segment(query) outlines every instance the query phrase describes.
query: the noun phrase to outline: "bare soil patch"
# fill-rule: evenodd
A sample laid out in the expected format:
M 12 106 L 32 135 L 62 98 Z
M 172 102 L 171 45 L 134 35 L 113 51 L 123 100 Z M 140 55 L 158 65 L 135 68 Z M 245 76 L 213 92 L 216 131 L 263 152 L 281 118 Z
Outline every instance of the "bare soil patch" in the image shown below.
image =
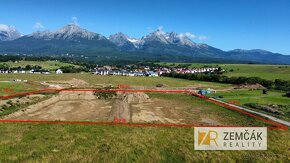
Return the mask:
M 60 94 L 42 102 L 32 105 L 22 110 L 9 115 L 10 116 L 4 117 L 7 119 L 19 119 L 40 120 L 81 120 L 102 121 L 106 121 L 109 114 L 112 106 L 112 102 L 107 100 L 100 100 L 96 99 L 92 92 L 61 92 Z
M 243 89 L 258 90 L 264 89 L 266 88 L 259 84 L 240 84 L 240 86 L 239 84 L 237 88 L 239 89 Z
M 43 82 L 42 85 L 47 86 L 51 88 L 61 89 L 62 88 L 78 88 L 89 87 L 90 85 L 86 81 L 79 79 L 73 78 L 72 80 L 66 81 L 51 81 Z
M 110 102 L 107 102 L 103 100 L 88 100 L 84 102 L 85 101 L 74 100 L 76 101 L 59 101 L 55 103 L 41 108 L 35 109 L 31 109 L 23 111 L 23 113 L 17 114 L 14 116 L 9 117 L 9 118 L 14 119 L 20 119 L 41 120 L 70 120 L 74 121 L 81 120 L 102 121 L 106 121 L 109 114 L 110 108 L 112 107 Z
M 198 115 L 192 113 L 196 112 L 195 113 L 199 112 L 199 108 L 192 108 L 192 106 L 189 106 L 183 105 L 175 101 L 171 101 L 162 99 L 153 99 L 149 102 L 141 103 L 136 103 L 131 105 L 132 113 L 132 121 L 134 122 L 138 122 L 142 123 L 146 122 L 159 123 L 171 123 L 180 124 L 193 123 L 197 123 L 200 119 Z

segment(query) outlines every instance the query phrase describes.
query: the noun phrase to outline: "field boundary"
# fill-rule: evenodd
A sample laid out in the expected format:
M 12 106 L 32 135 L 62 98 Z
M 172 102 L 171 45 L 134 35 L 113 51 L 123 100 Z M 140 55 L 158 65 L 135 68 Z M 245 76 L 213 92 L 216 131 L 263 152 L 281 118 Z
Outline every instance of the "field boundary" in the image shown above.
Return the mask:
M 272 125 L 273 126 L 268 126 L 269 129 L 275 129 L 288 130 L 287 126 L 279 123 L 272 120 L 267 119 L 263 117 L 240 109 L 227 103 L 218 101 L 202 95 L 196 93 L 189 90 L 170 90 L 148 89 L 94 89 L 43 89 L 41 90 L 37 90 L 28 92 L 24 92 L 10 95 L 6 96 L 0 96 L 0 99 L 6 99 L 39 93 L 43 93 L 64 92 L 145 92 L 168 93 L 186 93 L 200 98 L 215 104 L 238 112 L 244 114 L 262 121 L 268 124 Z M 112 125 L 135 126 L 159 126 L 182 127 L 214 127 L 212 126 L 199 126 L 191 124 L 149 124 L 127 123 L 105 122 L 100 122 L 78 121 L 53 121 L 31 120 L 0 120 L 0 122 L 13 123 L 36 123 L 59 124 L 83 124 L 108 125 Z

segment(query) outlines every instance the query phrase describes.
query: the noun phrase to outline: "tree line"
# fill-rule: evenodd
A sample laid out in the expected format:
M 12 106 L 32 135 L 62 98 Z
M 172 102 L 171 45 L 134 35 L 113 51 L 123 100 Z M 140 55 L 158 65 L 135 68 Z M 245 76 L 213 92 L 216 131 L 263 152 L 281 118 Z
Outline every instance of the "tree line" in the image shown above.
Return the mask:
M 41 66 L 37 65 L 27 65 L 24 67 L 20 66 L 14 67 L 10 67 L 8 64 L 4 63 L 5 64 L 0 64 L 0 69 L 3 70 L 23 70 L 27 71 L 30 70 L 34 69 L 32 70 L 38 70 L 36 71 L 40 70 L 43 70 Z
M 85 67 L 76 67 L 72 65 L 68 65 L 70 66 L 61 66 L 60 69 L 61 69 L 63 73 L 73 73 L 88 72 L 89 70 L 89 68 Z

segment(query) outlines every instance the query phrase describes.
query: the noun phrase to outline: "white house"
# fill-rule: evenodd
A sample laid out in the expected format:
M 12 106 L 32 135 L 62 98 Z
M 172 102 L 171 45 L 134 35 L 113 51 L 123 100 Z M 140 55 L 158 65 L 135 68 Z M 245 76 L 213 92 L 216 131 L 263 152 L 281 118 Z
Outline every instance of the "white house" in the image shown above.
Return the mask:
M 148 74 L 149 77 L 158 77 L 158 73 L 157 72 L 149 71 Z
M 62 74 L 63 73 L 61 69 L 57 69 L 56 72 L 56 74 Z
M 23 70 L 15 70 L 11 73 L 17 74 L 15 73 L 21 73 L 22 74 L 27 73 Z

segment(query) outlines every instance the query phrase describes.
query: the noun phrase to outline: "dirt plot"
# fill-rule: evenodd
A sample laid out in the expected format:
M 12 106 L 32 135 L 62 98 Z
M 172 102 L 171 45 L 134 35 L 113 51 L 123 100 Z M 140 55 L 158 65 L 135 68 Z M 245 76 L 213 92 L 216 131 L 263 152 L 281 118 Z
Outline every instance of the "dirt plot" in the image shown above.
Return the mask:
M 170 100 L 159 98 L 150 98 L 146 93 L 118 93 L 117 96 L 112 99 L 102 100 L 104 99 L 97 99 L 93 92 L 60 92 L 60 94 L 42 102 L 30 106 L 17 112 L 11 114 L 5 117 L 5 119 L 14 119 L 37 120 L 53 120 L 86 121 L 111 122 L 116 119 L 125 119 L 125 122 L 138 123 L 166 123 L 185 124 L 189 123 L 194 124 L 202 124 L 219 125 L 219 122 L 213 117 L 205 116 L 207 115 L 201 116 L 201 108 L 197 106 L 192 106 L 184 104 L 175 100 Z
M 83 120 L 102 121 L 106 121 L 108 116 L 109 116 L 110 110 L 112 106 L 112 101 L 106 100 L 100 100 L 95 97 L 92 92 L 61 92 L 60 94 L 42 102 L 32 105 L 19 111 L 9 115 L 4 118 L 9 119 L 44 120 Z
M 174 101 L 167 100 L 163 99 L 153 99 L 149 102 L 141 103 L 136 103 L 131 105 L 132 114 L 131 121 L 134 122 L 145 123 L 143 122 L 163 123 L 186 124 L 199 124 L 216 125 L 220 125 L 220 123 L 214 118 L 216 117 L 210 117 L 206 114 L 202 114 L 202 110 L 201 107 L 187 105 Z
M 88 100 L 85 102 L 75 100 L 77 101 L 61 101 L 57 102 L 54 104 L 35 110 L 28 110 L 18 116 L 15 117 L 15 119 L 22 119 L 43 120 L 89 120 L 104 121 L 108 115 L 109 113 L 109 109 L 112 107 L 107 103 L 103 101 L 95 100 Z

